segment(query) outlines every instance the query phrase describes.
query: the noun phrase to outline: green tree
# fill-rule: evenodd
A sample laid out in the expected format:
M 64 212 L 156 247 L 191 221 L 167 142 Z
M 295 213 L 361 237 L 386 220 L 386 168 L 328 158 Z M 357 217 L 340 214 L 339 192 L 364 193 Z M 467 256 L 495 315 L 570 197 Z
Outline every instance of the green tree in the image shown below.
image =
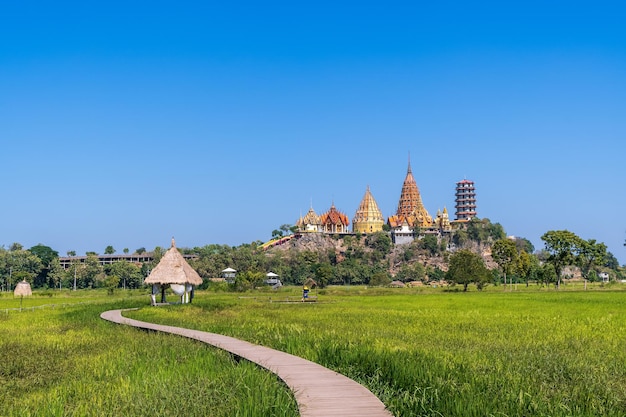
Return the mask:
M 110 255 L 115 253 L 116 252 L 113 246 L 109 245 L 105 248 L 104 253 Z
M 9 250 L 11 252 L 23 251 L 23 245 L 17 242 L 15 242 L 10 245 Z
M 145 247 L 141 247 L 135 250 L 135 252 L 136 254 L 141 255 L 146 252 L 146 251 Z
M 407 264 L 402 265 L 402 266 L 396 275 L 395 279 L 403 282 L 420 281 L 425 281 L 425 267 L 420 263 L 417 262 L 411 265 Z
M 538 275 L 539 281 L 547 286 L 552 283 L 556 284 L 557 280 L 557 274 L 555 270 L 554 265 L 550 263 L 545 263 L 538 269 Z
M 68 277 L 67 271 L 64 270 L 60 263 L 59 258 L 54 258 L 50 263 L 48 275 L 48 279 L 50 283 L 53 288 L 57 288 L 60 290 L 62 287 L 63 283 L 67 281 Z
M 387 272 L 385 271 L 376 271 L 378 272 L 374 272 L 370 280 L 369 284 L 372 286 L 383 286 L 387 285 L 391 282 L 391 278 Z
M 515 242 L 513 240 L 504 238 L 506 239 L 500 239 L 494 242 L 492 246 L 492 257 L 501 269 L 504 277 L 504 284 L 505 290 L 507 283 L 507 274 L 511 273 L 515 264 L 517 263 L 518 254 Z
M 40 287 L 44 286 L 48 284 L 48 277 L 50 269 L 51 264 L 54 259 L 58 259 L 58 252 L 47 246 L 39 244 L 30 248 L 28 251 L 39 258 L 42 264 L 42 268 L 39 274 L 38 273 L 33 282 L 34 287 Z
M 99 261 L 98 256 L 94 254 L 91 254 L 86 257 L 84 264 L 83 262 L 78 269 L 78 288 L 93 288 L 97 287 L 99 283 L 104 277 L 103 268 Z
M 120 282 L 120 278 L 116 275 L 110 275 L 105 278 L 103 282 L 103 286 L 106 288 L 109 295 L 113 295 Z
M 439 247 L 437 239 L 437 237 L 433 235 L 425 235 L 421 240 L 421 247 L 424 249 L 432 256 L 436 255 L 438 253 Z
M 482 289 L 488 281 L 490 277 L 490 272 L 486 267 L 482 258 L 478 255 L 468 250 L 461 250 L 450 256 L 449 268 L 446 274 L 446 280 L 454 284 L 463 285 L 463 292 L 467 291 L 469 283 L 475 283 L 478 289 Z
M 578 243 L 578 249 L 575 261 L 576 265 L 580 268 L 581 274 L 585 282 L 585 290 L 587 287 L 587 282 L 590 278 L 589 276 L 591 272 L 597 272 L 593 269 L 600 266 L 604 263 L 607 256 L 607 246 L 603 243 L 597 243 L 595 239 L 585 240 L 580 239 Z
M 329 282 L 333 279 L 333 275 L 334 275 L 332 266 L 328 262 L 324 262 L 317 265 L 315 269 L 315 280 L 320 288 L 325 288 Z
M 532 256 L 527 253 L 527 252 L 523 250 L 518 254 L 516 263 L 514 266 L 514 270 L 523 278 L 528 288 L 530 275 L 532 268 Z
M 461 249 L 469 240 L 469 236 L 467 230 L 461 229 L 455 231 L 452 237 L 452 242 Z
M 386 258 L 390 251 L 392 246 L 392 243 L 390 235 L 384 232 L 375 232 L 366 236 L 365 241 L 366 246 L 372 249 L 371 259 L 374 264 Z
M 128 248 L 124 248 L 123 251 L 123 252 L 126 256 L 129 252 L 129 249 Z
M 288 235 L 292 233 L 292 226 L 288 224 L 282 224 L 279 228 L 283 233 L 284 235 Z
M 128 288 L 133 289 L 140 288 L 143 282 L 143 276 L 140 267 L 136 264 L 124 261 L 119 261 L 106 266 L 105 269 L 107 275 L 114 275 L 118 277 L 123 288 Z
M 3 281 L 3 285 L 6 290 L 10 291 L 14 283 L 18 282 L 18 277 L 24 276 L 20 274 L 24 272 L 31 282 L 34 277 L 39 275 L 43 268 L 43 264 L 39 258 L 28 250 L 24 250 L 22 245 L 18 243 L 14 243 L 8 251 L 0 247 L 0 277 L 4 277 Z
M 519 237 L 515 237 L 517 238 L 514 238 L 515 244 L 519 254 L 523 251 L 524 251 L 529 254 L 530 254 L 534 253 L 535 249 L 533 245 L 528 239 Z
M 556 275 L 556 287 L 560 289 L 561 278 L 561 274 L 564 267 L 575 263 L 575 256 L 581 244 L 581 239 L 575 234 L 566 230 L 559 230 L 557 231 L 547 231 L 541 238 L 545 244 L 545 248 L 549 255 L 547 261 L 554 267 L 554 271 Z

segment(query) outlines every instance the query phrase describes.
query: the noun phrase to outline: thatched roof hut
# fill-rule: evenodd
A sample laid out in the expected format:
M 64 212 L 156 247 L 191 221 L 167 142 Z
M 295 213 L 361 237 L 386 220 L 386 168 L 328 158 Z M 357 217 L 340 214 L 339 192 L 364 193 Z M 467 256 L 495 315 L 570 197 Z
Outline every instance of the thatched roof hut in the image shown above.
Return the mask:
M 25 280 L 23 280 L 17 284 L 14 290 L 14 296 L 16 297 L 31 296 L 32 292 L 30 284 Z
M 189 292 L 193 292 L 193 287 L 202 284 L 203 280 L 199 275 L 187 262 L 177 249 L 175 245 L 175 240 L 172 239 L 171 247 L 163 256 L 158 264 L 144 281 L 145 284 L 153 285 L 160 285 L 162 289 L 162 302 L 164 302 L 164 289 L 169 286 L 179 295 L 183 294 L 183 300 L 186 299 Z

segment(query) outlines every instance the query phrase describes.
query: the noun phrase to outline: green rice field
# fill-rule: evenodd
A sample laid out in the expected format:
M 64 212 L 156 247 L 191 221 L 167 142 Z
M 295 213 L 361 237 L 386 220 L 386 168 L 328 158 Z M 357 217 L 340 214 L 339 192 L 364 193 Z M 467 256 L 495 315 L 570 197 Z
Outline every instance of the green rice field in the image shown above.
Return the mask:
M 0 415 L 14 416 L 55 415 L 122 415 L 297 416 L 297 408 L 289 391 L 276 377 L 244 361 L 237 361 L 224 352 L 175 336 L 154 334 L 105 322 L 98 317 L 101 311 L 113 308 L 144 306 L 140 310 L 125 312 L 128 317 L 229 335 L 308 358 L 363 383 L 398 416 L 626 416 L 626 294 L 619 286 L 585 290 L 572 286 L 563 290 L 520 286 L 517 291 L 504 291 L 501 286 L 467 293 L 430 288 L 396 289 L 370 289 L 363 287 L 333 287 L 313 292 L 318 302 L 299 303 L 299 288 L 284 288 L 276 292 L 252 292 L 243 294 L 197 291 L 193 304 L 149 307 L 147 293 L 55 309 L 49 308 L 3 313 L 6 297 L 0 297 L 0 405 Z

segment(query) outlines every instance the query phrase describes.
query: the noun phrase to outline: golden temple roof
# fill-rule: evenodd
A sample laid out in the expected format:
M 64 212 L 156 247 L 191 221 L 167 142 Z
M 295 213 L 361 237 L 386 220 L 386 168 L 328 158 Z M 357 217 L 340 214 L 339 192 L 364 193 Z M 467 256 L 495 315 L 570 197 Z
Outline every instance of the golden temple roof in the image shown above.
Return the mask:
M 321 223 L 320 216 L 317 215 L 314 210 L 311 206 L 309 210 L 307 213 L 303 218 L 301 217 L 298 221 L 296 225 L 298 226 L 309 225 L 320 225 Z
M 353 219 L 353 232 L 374 232 L 382 230 L 382 226 L 384 225 L 384 218 L 368 186 L 364 196 L 357 210 Z

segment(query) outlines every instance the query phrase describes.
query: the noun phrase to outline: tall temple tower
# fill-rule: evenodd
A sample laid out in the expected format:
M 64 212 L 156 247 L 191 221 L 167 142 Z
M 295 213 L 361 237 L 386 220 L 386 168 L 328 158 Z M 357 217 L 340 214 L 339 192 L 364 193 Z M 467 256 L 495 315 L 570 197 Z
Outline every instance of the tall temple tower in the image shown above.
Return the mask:
M 364 196 L 354 216 L 352 224 L 352 231 L 355 233 L 374 233 L 382 230 L 384 223 L 384 218 L 368 186 Z
M 412 173 L 410 162 L 409 160 L 407 172 L 403 185 L 401 194 L 397 210 L 396 215 L 390 217 L 390 224 L 393 217 L 394 220 L 407 219 L 410 226 L 415 227 L 427 228 L 433 226 L 433 220 L 423 205 L 420 193 Z
M 456 213 L 455 212 L 456 221 L 467 221 L 477 216 L 476 207 L 476 196 L 474 182 L 466 179 L 465 179 L 456 183 L 455 203 Z

